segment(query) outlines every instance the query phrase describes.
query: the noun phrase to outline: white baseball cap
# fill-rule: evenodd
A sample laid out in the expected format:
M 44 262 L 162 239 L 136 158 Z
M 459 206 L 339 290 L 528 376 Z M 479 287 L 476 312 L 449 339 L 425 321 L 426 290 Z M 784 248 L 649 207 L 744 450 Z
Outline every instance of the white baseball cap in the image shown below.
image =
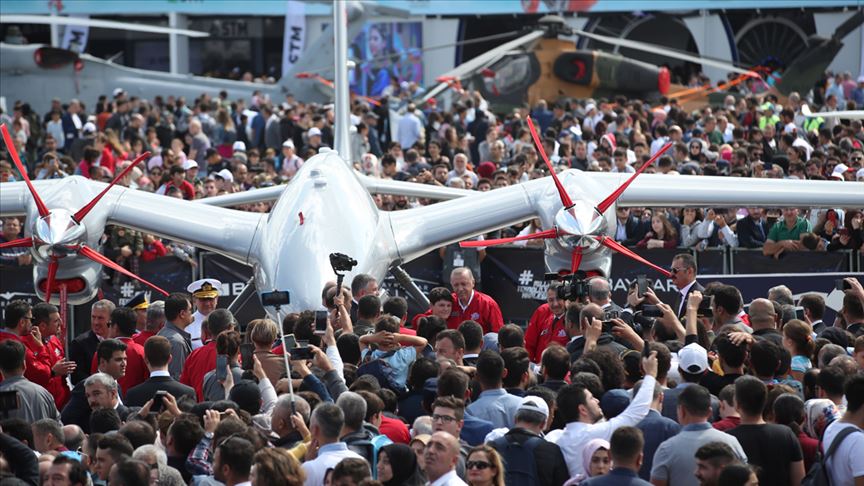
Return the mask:
M 843 180 L 845 172 L 849 171 L 849 167 L 841 162 L 835 166 L 832 172 L 831 177 Z
M 88 134 L 96 132 L 97 128 L 95 124 L 91 122 L 88 122 L 83 125 L 82 129 L 82 133 L 87 134 Z
M 536 412 L 541 414 L 548 419 L 549 415 L 549 411 L 548 406 L 544 400 L 537 396 L 524 396 L 517 410 L 517 414 L 519 411 L 526 410 Z
M 183 169 L 188 171 L 188 170 L 199 167 L 197 163 L 194 159 L 187 159 L 183 164 Z
M 233 174 L 227 168 L 219 171 L 214 174 L 215 177 L 220 178 L 224 180 L 229 182 L 233 182 L 234 181 Z
M 678 354 L 679 368 L 684 371 L 691 374 L 699 374 L 705 372 L 708 368 L 707 351 L 703 347 L 696 343 L 692 343 L 679 350 Z
M 309 137 L 316 136 L 321 136 L 322 134 L 321 130 L 317 127 L 313 127 L 308 130 L 308 135 Z
M 246 152 L 246 147 L 244 142 L 242 141 L 235 141 L 232 147 L 232 152 Z
M 282 147 L 289 148 L 296 148 L 292 139 L 288 139 L 283 142 Z

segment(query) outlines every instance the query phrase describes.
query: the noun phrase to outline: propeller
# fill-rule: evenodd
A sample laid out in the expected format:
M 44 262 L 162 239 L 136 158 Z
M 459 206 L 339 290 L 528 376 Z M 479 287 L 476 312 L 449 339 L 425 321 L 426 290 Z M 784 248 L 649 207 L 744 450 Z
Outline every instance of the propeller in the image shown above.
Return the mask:
M 40 253 L 36 248 L 43 248 L 42 254 L 47 254 L 49 258 L 45 292 L 46 302 L 50 301 L 59 268 L 59 260 L 70 254 L 77 254 L 126 275 L 147 285 L 167 296 L 168 292 L 134 274 L 85 244 L 86 234 L 82 221 L 103 197 L 138 164 L 150 156 L 149 152 L 143 153 L 113 179 L 110 184 L 85 205 L 73 214 L 61 208 L 50 211 L 42 200 L 29 178 L 26 168 L 22 164 L 7 127 L 4 123 L 0 128 L 3 138 L 13 160 L 32 196 L 40 217 L 38 223 L 33 225 L 33 236 L 14 240 L 0 244 L 0 248 L 29 247 L 35 253 Z M 55 253 L 55 248 L 63 250 Z
M 604 234 L 606 225 L 603 215 L 617 200 L 630 184 L 672 146 L 671 142 L 666 144 L 608 196 L 601 201 L 594 209 L 593 215 L 590 219 L 578 214 L 575 205 L 557 175 L 552 164 L 546 154 L 532 119 L 528 116 L 527 123 L 533 139 L 539 153 L 549 169 L 564 209 L 555 217 L 556 225 L 551 229 L 520 236 L 488 240 L 459 242 L 462 248 L 497 246 L 518 241 L 562 238 L 563 242 L 573 248 L 571 255 L 571 273 L 576 273 L 586 250 L 590 250 L 602 246 L 622 254 L 654 269 L 668 277 L 672 277 L 670 272 L 650 262 Z

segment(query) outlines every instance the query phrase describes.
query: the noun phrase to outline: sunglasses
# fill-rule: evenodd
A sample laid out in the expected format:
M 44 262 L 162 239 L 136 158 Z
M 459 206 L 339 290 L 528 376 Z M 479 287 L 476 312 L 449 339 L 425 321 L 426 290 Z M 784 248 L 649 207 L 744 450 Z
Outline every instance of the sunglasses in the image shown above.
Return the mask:
M 670 272 L 674 275 L 678 273 L 678 272 L 682 272 L 686 270 L 685 268 L 679 268 L 671 267 L 670 270 Z
M 468 461 L 466 464 L 466 469 L 474 469 L 483 470 L 492 467 L 491 463 L 480 461 Z

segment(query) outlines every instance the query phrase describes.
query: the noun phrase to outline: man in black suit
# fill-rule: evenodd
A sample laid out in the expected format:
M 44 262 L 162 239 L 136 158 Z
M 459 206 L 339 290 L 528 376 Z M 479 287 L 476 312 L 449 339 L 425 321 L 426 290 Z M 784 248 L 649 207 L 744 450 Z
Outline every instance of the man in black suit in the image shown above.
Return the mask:
M 153 336 L 146 341 L 144 348 L 145 361 L 150 372 L 150 378 L 144 382 L 130 389 L 126 395 L 126 401 L 129 406 L 144 406 L 146 402 L 154 397 L 157 391 L 166 391 L 178 400 L 183 396 L 188 396 L 194 401 L 196 397 L 195 390 L 173 379 L 168 372 L 168 365 L 171 360 L 171 345 L 167 338 L 160 336 Z
M 616 210 L 617 226 L 615 233 L 614 239 L 622 244 L 626 246 L 635 246 L 639 241 L 643 239 L 649 228 L 649 223 L 641 220 L 637 217 L 631 214 L 631 209 L 619 206 Z
M 681 253 L 676 255 L 673 259 L 671 270 L 673 282 L 676 286 L 678 290 L 671 305 L 672 309 L 679 318 L 683 320 L 686 309 L 686 303 L 689 295 L 693 290 L 704 291 L 704 287 L 696 281 L 697 267 L 695 259 L 693 255 L 688 253 Z
M 114 302 L 104 299 L 93 304 L 91 308 L 91 329 L 73 339 L 69 345 L 69 359 L 75 362 L 77 366 L 71 377 L 72 384 L 76 385 L 86 379 L 90 374 L 92 360 L 100 341 L 108 337 L 108 325 L 111 314 L 115 308 Z
M 357 314 L 359 300 L 366 295 L 377 295 L 379 290 L 377 280 L 369 274 L 358 274 L 353 279 L 351 285 L 351 290 L 353 299 L 351 303 L 350 315 L 353 322 L 356 322 L 358 317 Z
M 98 373 L 91 376 L 104 375 L 110 377 L 114 382 L 113 390 L 117 395 L 117 404 L 120 403 L 120 390 L 116 380 L 125 375 L 126 365 L 126 344 L 118 340 L 112 339 L 105 339 L 98 344 L 96 352 Z M 89 424 L 90 415 L 92 410 L 91 401 L 86 388 L 90 378 L 77 382 L 71 393 L 69 401 L 64 407 L 61 413 L 61 421 L 65 424 L 74 424 L 80 426 L 85 433 L 89 433 L 90 429 Z M 117 407 L 121 420 L 126 417 L 121 413 L 121 407 Z M 106 390 L 105 394 L 109 394 L 110 390 Z M 99 383 L 105 382 L 104 377 Z M 122 410 L 126 411 L 125 406 Z
M 741 248 L 763 248 L 769 229 L 766 221 L 764 217 L 764 212 L 762 208 L 748 208 L 748 216 L 739 220 L 736 225 L 736 231 L 738 235 L 738 246 Z

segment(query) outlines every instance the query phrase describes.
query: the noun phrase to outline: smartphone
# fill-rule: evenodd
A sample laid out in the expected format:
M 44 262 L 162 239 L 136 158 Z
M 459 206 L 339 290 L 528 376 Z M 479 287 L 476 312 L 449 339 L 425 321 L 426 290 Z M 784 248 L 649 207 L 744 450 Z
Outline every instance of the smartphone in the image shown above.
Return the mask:
M 260 294 L 261 301 L 263 306 L 281 306 L 288 305 L 290 301 L 289 291 L 273 291 L 271 292 L 264 292 Z
M 244 343 L 240 345 L 240 353 L 242 365 L 242 370 L 252 370 L 254 367 L 254 361 L 253 357 L 254 349 L 254 345 L 250 343 Z
M 217 380 L 222 381 L 227 379 L 228 356 L 223 354 L 219 354 L 216 358 L 216 366 L 215 371 Z
M 153 404 L 151 407 L 151 412 L 155 412 L 158 413 L 162 411 L 164 404 L 164 399 L 168 392 L 164 390 L 160 390 L 155 393 L 153 400 Z
M 835 289 L 840 291 L 851 290 L 851 284 L 850 284 L 843 279 L 839 279 L 835 280 Z
M 804 312 L 804 308 L 799 306 L 795 307 L 796 319 L 800 320 L 804 320 L 805 318 Z
M 637 278 L 637 297 L 642 298 L 647 291 L 648 285 L 648 281 L 646 275 L 638 275 Z
M 704 297 L 699 306 L 697 312 L 697 316 L 700 317 L 713 318 L 713 295 L 709 295 Z
M 313 355 L 312 349 L 308 347 L 298 347 L 289 349 L 289 352 L 291 360 L 308 360 L 312 359 Z
M 295 334 L 289 334 L 285 336 L 285 342 L 283 348 L 286 349 L 296 348 L 297 346 L 297 341 L 294 335 Z
M 315 327 L 314 334 L 319 335 L 324 335 L 326 332 L 327 326 L 328 312 L 326 311 L 320 310 L 316 312 Z

